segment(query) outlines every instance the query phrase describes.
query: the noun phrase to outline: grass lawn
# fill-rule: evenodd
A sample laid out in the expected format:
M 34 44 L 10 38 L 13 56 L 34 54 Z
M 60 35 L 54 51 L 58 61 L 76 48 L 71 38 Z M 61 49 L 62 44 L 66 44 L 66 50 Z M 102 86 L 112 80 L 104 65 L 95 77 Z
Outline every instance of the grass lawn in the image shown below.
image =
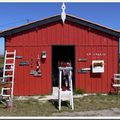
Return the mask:
M 4 108 L 4 106 L 1 102 L 0 105 L 0 114 L 1 118 L 3 116 L 52 116 L 53 113 L 65 112 L 77 112 L 93 110 L 99 110 L 113 108 L 120 108 L 120 94 L 116 95 L 103 95 L 99 94 L 97 95 L 93 95 L 79 98 L 75 98 L 74 101 L 75 110 L 73 111 L 69 108 L 69 103 L 67 102 L 63 102 L 62 110 L 60 112 L 57 107 L 57 102 L 53 101 L 55 100 L 47 101 L 44 103 L 35 99 L 23 100 L 15 100 L 14 103 L 14 107 L 12 108 Z M 0 59 L 2 59 L 0 63 L 0 67 L 3 67 L 3 58 Z M 119 70 L 120 68 L 120 63 L 119 65 Z
M 4 108 L 3 104 L 0 104 L 0 116 L 52 116 L 52 113 L 58 113 L 59 111 L 58 112 L 57 106 L 57 102 L 53 101 L 48 101 L 44 103 L 40 101 L 33 99 L 29 99 L 31 100 L 15 100 L 14 103 L 15 107 L 11 108 Z M 84 111 L 95 110 L 99 110 L 113 108 L 120 108 L 120 95 L 91 95 L 93 96 L 88 96 L 80 98 L 78 98 L 74 99 L 75 110 L 73 111 L 69 108 L 69 103 L 67 102 L 63 102 L 62 110 L 59 112 L 72 112 L 77 111 L 77 112 Z
M 0 68 L 4 66 L 4 57 L 0 57 Z

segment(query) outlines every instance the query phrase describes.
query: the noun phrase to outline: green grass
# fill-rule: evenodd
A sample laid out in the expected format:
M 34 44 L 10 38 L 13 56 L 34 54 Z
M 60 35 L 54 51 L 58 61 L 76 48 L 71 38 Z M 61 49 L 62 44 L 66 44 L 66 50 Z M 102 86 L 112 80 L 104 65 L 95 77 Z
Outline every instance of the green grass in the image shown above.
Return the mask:
M 4 108 L 4 105 L 2 104 L 0 104 L 0 116 L 52 116 L 53 113 L 66 112 L 73 112 L 69 107 L 69 102 L 63 102 L 62 110 L 60 111 L 58 111 L 57 104 L 57 102 L 52 100 L 45 103 L 43 103 L 39 101 L 34 99 L 29 99 L 31 100 L 15 100 L 14 103 L 14 107 L 12 108 Z M 114 108 L 120 108 L 120 94 L 116 95 L 104 95 L 98 94 L 94 96 L 87 96 L 82 98 L 78 98 L 74 99 L 74 102 L 75 110 L 73 110 L 78 112 L 81 111 L 98 110 Z M 0 62 L 0 67 L 3 67 L 3 62 Z M 120 63 L 119 65 L 119 70 L 120 68 Z M 3 58 L 0 58 L 1 59 L 3 60 Z M 80 92 L 82 91 L 77 91 Z
M 4 57 L 0 57 L 0 68 L 4 66 Z
M 58 109 L 57 108 L 57 102 L 56 102 L 52 100 L 45 103 L 39 101 L 34 99 L 29 99 L 31 100 L 15 100 L 14 103 L 15 107 L 11 108 L 3 108 L 3 104 L 0 104 L 0 116 L 52 116 L 52 113 L 59 113 Z M 84 111 L 95 110 L 99 110 L 113 108 L 120 108 L 120 95 L 97 95 L 95 96 L 87 96 L 82 98 L 78 98 L 74 99 L 75 110 L 73 111 Z M 73 112 L 69 107 L 69 102 L 63 102 L 62 109 L 60 112 Z

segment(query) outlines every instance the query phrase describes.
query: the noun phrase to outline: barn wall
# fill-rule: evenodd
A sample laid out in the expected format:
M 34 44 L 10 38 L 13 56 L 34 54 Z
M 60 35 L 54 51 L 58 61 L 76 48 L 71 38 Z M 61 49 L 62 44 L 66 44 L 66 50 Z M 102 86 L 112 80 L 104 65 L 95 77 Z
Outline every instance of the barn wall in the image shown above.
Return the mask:
M 52 92 L 52 82 L 51 77 L 52 79 L 51 72 L 52 68 L 51 64 L 51 60 L 52 52 L 51 54 L 52 45 L 74 45 L 76 53 L 75 52 L 76 60 L 76 70 L 75 77 L 76 89 L 83 89 L 87 92 L 93 93 L 96 92 L 101 92 L 106 93 L 110 92 L 115 91 L 115 89 L 111 87 L 113 74 L 118 72 L 118 39 L 117 37 L 113 37 L 99 31 L 91 29 L 89 29 L 86 27 L 67 21 L 64 25 L 59 22 L 54 23 L 29 30 L 16 34 L 10 37 L 6 38 L 6 49 L 12 49 L 10 50 L 16 49 L 17 51 L 17 55 L 19 55 L 23 56 L 23 60 L 27 60 L 29 63 L 31 59 L 31 57 L 34 57 L 34 70 L 36 65 L 37 54 L 41 55 L 41 52 L 45 50 L 47 53 L 47 58 L 45 62 L 41 64 L 42 76 L 40 77 L 34 77 L 28 74 L 32 68 L 29 66 L 19 66 L 19 61 L 20 63 L 21 59 L 16 59 L 15 81 L 15 95 L 25 95 L 44 94 L 48 94 Z M 92 60 L 98 60 L 100 59 L 105 60 L 105 73 L 104 73 L 100 75 L 93 74 L 89 72 L 85 74 L 81 73 L 78 73 L 78 70 L 84 67 L 88 67 L 87 68 L 91 66 Z M 79 57 L 80 58 L 87 58 L 87 62 L 78 62 Z M 102 55 L 98 55 L 98 53 L 101 53 Z

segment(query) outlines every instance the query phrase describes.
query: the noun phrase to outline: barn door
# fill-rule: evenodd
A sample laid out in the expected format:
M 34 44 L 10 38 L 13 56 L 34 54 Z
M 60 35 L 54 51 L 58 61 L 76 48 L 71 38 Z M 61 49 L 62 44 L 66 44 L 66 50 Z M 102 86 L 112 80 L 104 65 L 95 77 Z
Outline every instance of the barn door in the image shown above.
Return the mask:
M 75 50 L 74 46 L 53 46 L 52 49 L 52 83 L 53 87 L 58 87 L 59 72 L 58 69 L 58 62 L 62 62 L 60 61 L 66 62 L 71 61 L 71 62 L 73 69 L 73 87 L 75 83 Z

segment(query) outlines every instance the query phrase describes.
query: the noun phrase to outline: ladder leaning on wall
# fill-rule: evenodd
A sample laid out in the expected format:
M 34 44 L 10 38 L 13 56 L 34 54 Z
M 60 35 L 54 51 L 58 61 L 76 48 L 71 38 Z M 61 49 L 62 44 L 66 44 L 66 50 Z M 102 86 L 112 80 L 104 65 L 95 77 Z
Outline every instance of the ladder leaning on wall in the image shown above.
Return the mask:
M 114 74 L 114 80 L 119 81 L 120 81 L 120 74 Z M 114 82 L 113 87 L 120 87 L 120 83 L 115 83 Z
M 8 52 L 6 49 L 5 53 L 4 64 L 3 73 L 3 77 L 1 83 L 1 102 L 3 97 L 7 97 L 9 99 L 6 101 L 12 101 L 13 103 L 13 95 L 14 89 L 13 91 L 14 87 L 14 77 L 15 65 L 16 51 L 15 49 L 14 52 Z
M 58 100 L 59 110 L 61 110 L 61 107 L 62 97 L 64 97 L 64 96 L 69 98 L 71 108 L 72 108 L 73 111 L 74 109 L 73 96 L 73 92 L 72 79 L 72 67 L 59 67 L 59 82 L 58 95 Z M 67 90 L 63 91 L 62 88 L 62 71 L 65 70 L 69 71 L 68 74 L 69 86 L 69 90 Z

